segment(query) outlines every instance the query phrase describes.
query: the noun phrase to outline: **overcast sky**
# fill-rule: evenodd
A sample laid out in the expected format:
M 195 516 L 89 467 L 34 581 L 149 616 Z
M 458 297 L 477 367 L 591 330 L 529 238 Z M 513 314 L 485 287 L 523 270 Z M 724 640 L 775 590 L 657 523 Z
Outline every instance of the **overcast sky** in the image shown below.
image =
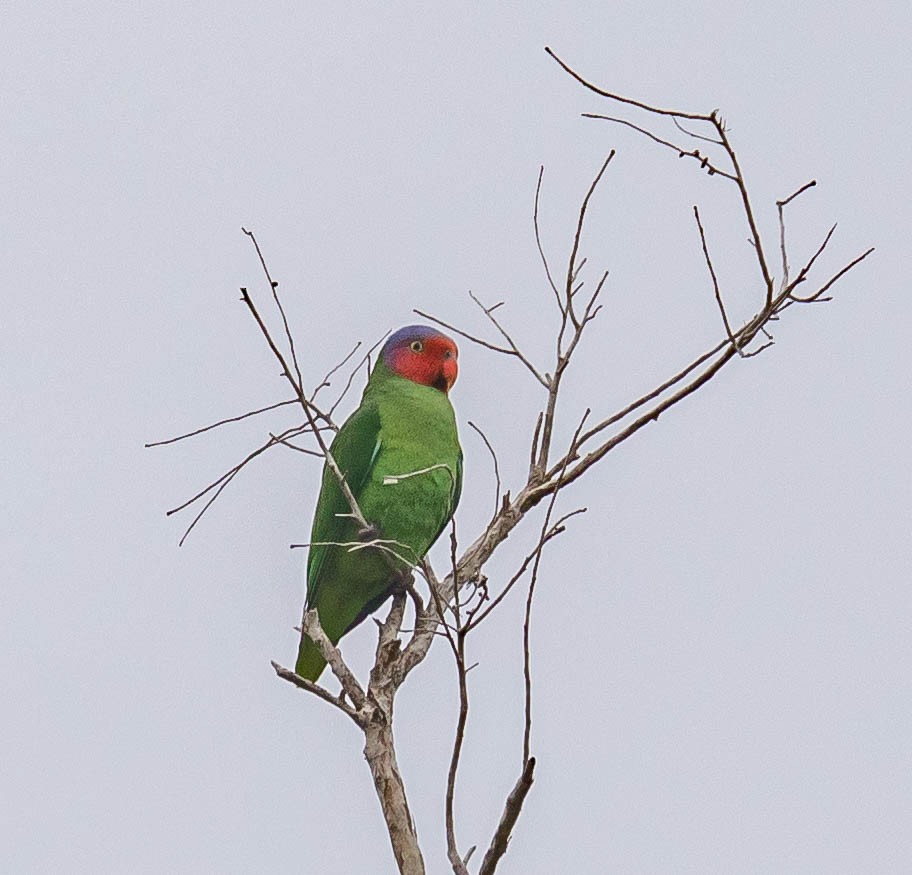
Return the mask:
M 545 555 L 533 621 L 535 783 L 501 870 L 505 873 L 899 873 L 912 871 L 912 644 L 909 353 L 910 104 L 912 13 L 908 3 L 667 3 L 407 4 L 7 2 L 0 13 L 0 217 L 2 221 L 2 574 L 0 866 L 6 872 L 389 873 L 395 868 L 357 732 L 339 713 L 275 678 L 268 660 L 293 663 L 306 555 L 287 546 L 307 539 L 319 474 L 318 462 L 280 448 L 244 470 L 180 549 L 177 543 L 190 518 L 164 515 L 291 420 L 276 414 L 153 451 L 142 445 L 288 396 L 236 288 L 266 292 L 243 226 L 254 228 L 283 291 L 306 379 L 312 384 L 353 345 L 415 320 L 413 306 L 481 333 L 468 290 L 493 304 L 543 371 L 549 369 L 555 309 L 537 259 L 530 215 L 539 165 L 544 164 L 543 241 L 558 271 L 566 263 L 578 201 L 607 151 L 618 152 L 590 208 L 588 281 L 609 268 L 604 307 L 568 381 L 562 438 L 586 406 L 605 416 L 667 377 L 723 336 L 690 210 L 699 202 L 734 323 L 749 318 L 762 293 L 733 186 L 626 130 L 579 115 L 619 110 L 572 82 L 542 50 L 548 44 L 587 77 L 611 90 L 687 111 L 722 109 L 752 188 L 762 232 L 776 251 L 776 200 L 816 177 L 789 216 L 795 264 L 840 222 L 820 269 L 830 273 L 872 244 L 877 252 L 837 286 L 832 303 L 791 308 L 774 329 L 776 345 L 724 374 L 608 457 L 561 504 L 590 508 Z M 522 759 L 520 593 L 470 642 L 472 711 L 458 793 L 457 831 L 461 847 L 486 846 Z M 457 522 L 465 545 L 480 531 L 494 501 L 489 457 L 466 421 L 479 423 L 497 449 L 506 486 L 519 488 L 540 391 L 517 364 L 463 342 L 454 395 L 466 457 L 466 484 Z M 439 645 L 403 690 L 397 706 L 398 752 L 430 873 L 445 873 L 443 791 L 455 716 L 455 675 L 447 649 Z M 531 542 L 538 522 L 529 519 L 487 571 L 501 585 Z M 366 623 L 343 648 L 362 677 L 368 669 L 374 634 Z

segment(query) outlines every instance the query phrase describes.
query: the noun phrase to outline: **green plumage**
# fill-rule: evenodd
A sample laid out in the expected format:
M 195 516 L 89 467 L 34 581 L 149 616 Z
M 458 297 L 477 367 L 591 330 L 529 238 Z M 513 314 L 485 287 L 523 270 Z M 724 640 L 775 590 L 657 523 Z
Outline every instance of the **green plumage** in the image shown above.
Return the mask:
M 329 448 L 368 523 L 376 529 L 378 537 L 392 542 L 389 547 L 397 556 L 373 547 L 350 549 L 363 540 L 356 521 L 344 515 L 351 511 L 332 470 L 324 465 L 322 484 L 313 522 L 307 572 L 307 608 L 317 608 L 323 630 L 334 643 L 381 605 L 392 592 L 398 574 L 414 565 L 425 555 L 451 518 L 461 494 L 462 458 L 453 408 L 446 393 L 432 386 L 423 385 L 393 373 L 380 358 L 372 371 L 359 407 L 343 425 Z M 312 640 L 302 634 L 296 668 L 297 675 L 316 681 L 326 664 Z

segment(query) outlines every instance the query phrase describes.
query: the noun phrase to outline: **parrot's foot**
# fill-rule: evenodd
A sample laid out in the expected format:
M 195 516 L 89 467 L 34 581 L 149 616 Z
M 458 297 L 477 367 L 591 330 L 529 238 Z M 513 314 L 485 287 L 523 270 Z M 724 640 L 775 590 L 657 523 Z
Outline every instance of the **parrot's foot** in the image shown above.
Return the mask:
M 398 593 L 407 593 L 411 587 L 414 581 L 414 576 L 410 570 L 400 570 L 391 578 L 390 593 L 394 595 Z
M 362 542 L 367 543 L 378 540 L 381 535 L 379 528 L 374 523 L 370 523 L 365 527 L 358 529 L 358 537 Z

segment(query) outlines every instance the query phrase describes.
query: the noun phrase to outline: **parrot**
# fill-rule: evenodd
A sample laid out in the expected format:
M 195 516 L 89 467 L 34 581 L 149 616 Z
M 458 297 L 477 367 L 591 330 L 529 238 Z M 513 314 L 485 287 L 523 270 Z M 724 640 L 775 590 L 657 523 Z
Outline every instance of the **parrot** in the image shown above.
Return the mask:
M 408 573 L 426 554 L 451 519 L 459 501 L 462 486 L 463 458 L 449 392 L 458 376 L 457 346 L 451 338 L 430 326 L 414 325 L 400 328 L 387 339 L 371 372 L 359 405 L 338 431 L 329 448 L 369 527 L 362 531 L 341 489 L 337 474 L 324 462 L 321 487 L 313 519 L 308 559 L 305 610 L 317 610 L 322 628 L 334 644 L 376 610 L 391 596 Z M 316 683 L 326 664 L 316 644 L 302 631 L 295 673 Z

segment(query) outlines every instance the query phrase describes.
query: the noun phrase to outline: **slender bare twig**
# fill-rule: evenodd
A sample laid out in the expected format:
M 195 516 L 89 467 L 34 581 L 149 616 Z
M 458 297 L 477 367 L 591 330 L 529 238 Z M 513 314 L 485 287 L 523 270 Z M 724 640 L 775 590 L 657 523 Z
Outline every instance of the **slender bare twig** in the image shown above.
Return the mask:
M 525 557 L 507 583 L 497 595 L 476 612 L 478 616 L 473 616 L 467 624 L 467 631 L 470 631 L 483 622 L 504 600 L 509 593 L 522 578 L 540 555 L 546 544 L 564 531 L 564 525 L 568 519 L 586 511 L 586 508 L 578 508 L 563 515 L 539 538 L 534 547 Z
M 531 611 L 538 575 L 543 550 L 538 548 L 532 567 L 524 614 L 523 631 L 524 718 L 523 745 L 523 766 L 530 760 L 531 729 L 532 725 L 531 702 L 532 693 L 530 640 L 531 618 Z M 560 490 L 555 490 L 552 494 L 546 510 L 539 537 L 539 542 L 543 547 L 548 535 L 551 518 Z M 562 475 L 565 471 L 584 425 L 590 413 L 587 408 L 575 430 L 570 445 L 570 449 L 565 456 Z
M 678 117 L 674 115 L 670 118 L 677 129 L 691 138 L 707 142 L 718 146 L 722 145 L 721 141 L 717 139 L 698 134 L 684 127 L 679 120 Z
M 773 280 L 767 264 L 763 243 L 759 232 L 746 183 L 743 176 L 737 155 L 730 141 L 723 121 L 716 111 L 712 111 L 711 118 L 724 148 L 730 159 L 736 178 L 735 182 L 741 198 L 744 214 L 746 218 L 751 232 L 754 248 L 766 290 L 766 303 L 768 307 L 771 303 L 773 298 Z
M 543 246 L 540 233 L 539 210 L 540 198 L 544 169 L 543 164 L 540 168 L 535 193 L 533 213 L 533 224 L 536 243 L 544 271 L 549 285 L 553 292 L 559 308 L 562 306 L 560 295 L 552 275 L 548 261 Z
M 586 80 L 572 69 L 555 54 L 549 47 L 545 47 L 545 52 L 551 57 L 572 77 L 589 90 L 600 95 L 628 105 L 634 106 L 655 114 L 675 117 L 683 119 L 712 122 L 712 117 L 705 114 L 698 114 L 658 108 L 639 101 L 603 90 Z
M 500 506 L 501 488 L 501 480 L 499 470 L 498 458 L 489 440 L 482 430 L 473 421 L 468 421 L 468 425 L 480 436 L 486 447 L 492 459 L 495 481 L 495 492 L 494 513 L 496 514 Z
M 249 237 L 253 244 L 270 287 L 274 302 L 281 316 L 288 345 L 297 378 L 297 385 L 303 389 L 303 381 L 296 354 L 293 336 L 289 326 L 285 311 L 277 292 L 278 282 L 273 280 L 257 240 L 253 232 L 242 227 L 242 232 Z
M 693 210 L 695 218 L 699 231 L 703 254 L 712 280 L 716 301 L 718 305 L 726 332 L 730 341 L 734 344 L 736 343 L 725 309 L 717 277 L 708 249 L 704 228 L 702 224 L 698 208 L 695 204 Z
M 537 381 L 547 388 L 547 382 L 527 357 L 517 347 L 492 315 L 493 311 L 500 307 L 499 303 L 486 308 L 470 290 L 469 294 L 473 300 L 482 310 L 486 316 L 508 340 L 511 346 L 507 347 L 498 346 L 454 326 L 422 310 L 414 309 L 414 313 L 433 322 L 474 343 L 495 352 L 517 358 L 533 375 Z
M 781 201 L 777 201 L 777 207 L 781 206 L 784 207 L 803 193 L 809 189 L 816 186 L 816 180 L 812 179 L 800 187 L 790 195 Z
M 362 345 L 361 341 L 358 341 L 344 358 L 330 369 L 314 389 L 310 400 L 314 400 L 321 389 L 326 388 L 331 386 L 330 381 L 333 375 L 339 371 L 346 364 Z
M 573 285 L 577 273 L 576 264 L 580 241 L 590 200 L 602 177 L 609 164 L 615 155 L 615 150 L 612 149 L 592 181 L 582 201 L 568 264 L 566 285 L 562 305 L 574 326 L 577 330 L 580 325 L 573 308 Z M 559 341 L 558 352 L 560 356 L 561 350 Z
M 577 257 L 587 210 L 592 196 L 616 152 L 611 150 L 590 185 L 581 204 L 568 263 L 566 283 L 561 301 L 561 321 L 557 334 L 555 370 L 548 383 L 548 396 L 542 415 L 541 431 L 537 433 L 538 457 L 534 464 L 531 476 L 538 477 L 547 469 L 550 451 L 555 414 L 562 378 L 586 326 L 597 313 L 596 301 L 608 276 L 605 272 L 585 308 L 582 320 L 578 319 L 573 308 L 574 280 L 578 271 Z M 564 340 L 568 320 L 572 323 L 574 330 L 571 338 L 565 347 Z
M 817 260 L 827 247 L 837 227 L 835 222 L 827 233 L 824 239 L 817 249 L 799 272 L 798 276 L 795 281 L 791 286 L 792 290 L 805 280 Z M 794 298 L 794 295 L 789 296 Z
M 871 247 L 845 265 L 838 271 L 813 294 L 804 298 L 791 295 L 792 300 L 802 303 L 808 303 L 819 300 L 828 300 L 830 299 L 821 297 L 827 291 L 844 275 L 860 263 L 875 251 L 875 247 Z
M 509 334 L 493 314 L 496 309 L 503 305 L 503 301 L 487 308 L 471 290 L 467 293 L 473 301 L 482 311 L 509 345 L 510 354 L 516 356 L 542 385 L 547 389 L 548 383 L 546 379 L 523 353 Z
M 391 332 L 387 331 L 383 335 L 362 357 L 352 370 L 342 391 L 332 405 L 326 415 L 331 419 L 340 403 L 344 399 L 353 383 L 355 377 L 362 366 L 366 364 L 368 373 L 370 372 L 370 358 L 372 354 L 386 339 Z
M 252 300 L 246 287 L 240 287 L 241 299 L 247 306 L 254 318 L 270 348 L 282 367 L 282 373 L 291 384 L 300 403 L 306 408 L 308 404 L 302 385 L 290 368 L 283 354 L 279 349 Z
M 165 515 L 170 516 L 181 511 L 201 498 L 211 491 L 215 490 L 213 494 L 194 518 L 186 529 L 179 542 L 179 546 L 182 546 L 188 536 L 199 521 L 237 474 L 252 460 L 279 442 L 282 438 L 291 436 L 300 433 L 300 425 L 288 430 L 275 438 L 271 437 L 269 441 L 247 455 L 241 462 L 234 466 L 210 484 L 180 505 L 167 511 Z
M 543 420 L 544 418 L 544 411 L 540 411 L 537 416 L 535 426 L 534 426 L 530 452 L 530 460 L 527 478 L 529 479 L 539 476 L 538 467 L 538 450 Z
M 453 608 L 456 628 L 452 631 L 444 624 L 445 631 L 453 652 L 456 664 L 459 696 L 459 710 L 447 778 L 445 797 L 445 826 L 448 856 L 455 875 L 469 875 L 464 861 L 458 850 L 455 832 L 454 801 L 457 774 L 462 750 L 469 711 L 469 702 L 465 651 L 467 631 L 462 622 L 461 610 L 458 586 L 454 589 Z M 450 553 L 452 574 L 456 572 L 456 559 L 457 543 L 455 520 L 451 520 L 450 541 Z
M 712 163 L 708 156 L 704 155 L 697 149 L 687 150 L 669 141 L 662 139 L 645 128 L 624 119 L 595 113 L 582 113 L 582 117 L 603 120 L 629 127 L 657 143 L 668 148 L 677 153 L 679 157 L 692 157 L 700 163 L 701 169 L 705 169 L 709 175 L 717 175 L 733 181 L 737 181 L 736 177 Z M 684 132 L 691 136 L 713 143 L 719 142 L 690 132 Z M 672 117 L 676 123 L 676 119 Z
M 812 180 L 802 186 L 786 198 L 776 202 L 779 223 L 780 237 L 780 248 L 782 272 L 781 288 L 787 287 L 789 280 L 789 263 L 787 251 L 785 222 L 784 213 L 784 208 L 801 194 L 812 187 L 816 186 L 816 180 Z
M 298 398 L 278 402 L 237 416 L 227 418 L 184 434 L 168 439 L 146 443 L 143 447 L 150 448 L 175 443 L 209 431 L 229 423 L 241 421 L 247 418 L 285 406 L 298 403 Z
M 323 687 L 316 683 L 301 677 L 289 669 L 285 668 L 275 661 L 271 661 L 271 665 L 279 677 L 306 691 L 315 695 L 343 712 L 360 726 L 362 719 L 358 712 L 338 696 L 331 693 Z
M 280 444 L 288 448 L 300 453 L 317 457 L 322 459 L 323 455 L 321 452 L 304 447 L 301 447 L 291 442 L 290 440 L 279 437 L 270 432 L 270 437 L 274 439 L 276 443 Z

